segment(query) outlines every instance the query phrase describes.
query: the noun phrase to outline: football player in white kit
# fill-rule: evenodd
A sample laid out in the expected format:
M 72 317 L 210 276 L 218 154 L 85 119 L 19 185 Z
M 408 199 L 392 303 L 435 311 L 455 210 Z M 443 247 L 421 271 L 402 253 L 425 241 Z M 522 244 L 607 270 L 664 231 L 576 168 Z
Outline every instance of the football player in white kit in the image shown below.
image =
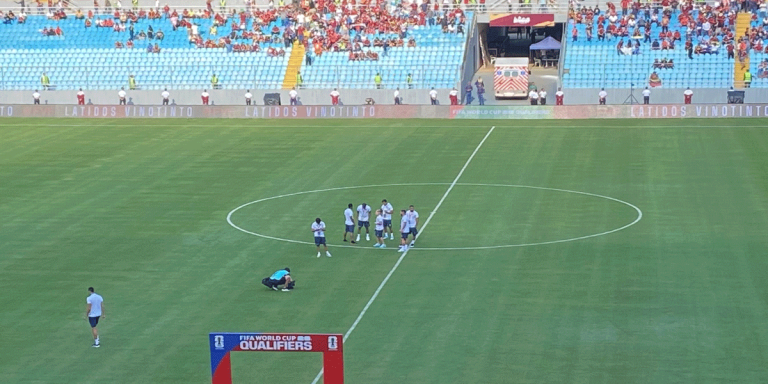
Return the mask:
M 343 240 L 345 242 L 347 242 L 347 233 L 353 234 L 349 236 L 354 236 L 354 214 L 352 210 L 353 204 L 349 203 L 348 208 L 344 210 L 345 224 L 345 230 Z M 353 244 L 357 243 L 353 240 L 350 241 Z
M 375 229 L 376 242 L 373 247 L 382 248 L 386 248 L 386 244 L 384 242 L 383 237 L 383 233 L 385 228 L 384 224 L 384 220 L 381 209 L 376 210 Z
M 364 226 L 366 230 L 366 241 L 370 241 L 369 230 L 369 218 L 371 211 L 371 207 L 366 204 L 367 203 L 363 203 L 357 207 L 358 217 L 358 232 L 356 237 L 356 241 L 359 242 L 360 240 L 361 230 Z
M 387 238 L 386 233 L 388 231 L 390 240 L 394 240 L 394 235 L 392 229 L 392 223 L 391 218 L 392 220 L 393 207 L 385 198 L 382 202 L 381 210 L 384 222 L 384 229 L 383 238 L 385 239 Z

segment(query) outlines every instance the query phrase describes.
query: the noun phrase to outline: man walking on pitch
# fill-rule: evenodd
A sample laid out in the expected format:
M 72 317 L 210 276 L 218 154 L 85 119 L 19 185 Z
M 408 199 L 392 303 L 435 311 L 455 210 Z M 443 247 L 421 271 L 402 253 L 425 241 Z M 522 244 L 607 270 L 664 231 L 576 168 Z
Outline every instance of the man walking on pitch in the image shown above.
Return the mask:
M 390 240 L 394 240 L 394 236 L 392 228 L 392 219 L 393 207 L 386 199 L 382 200 L 382 204 L 381 208 L 384 221 L 384 231 L 383 236 L 386 240 L 386 233 L 388 229 L 390 236 Z
M 94 340 L 93 348 L 100 348 L 100 342 L 97 327 L 99 320 L 101 317 L 105 318 L 103 299 L 100 295 L 95 293 L 93 287 L 89 287 L 88 290 L 89 294 L 86 301 L 87 302 L 86 311 L 86 316 L 92 329 L 92 333 Z
M 332 257 L 328 249 L 326 242 L 325 234 L 326 226 L 324 222 L 320 218 L 316 218 L 314 223 L 311 225 L 311 229 L 314 235 L 314 238 L 317 249 L 317 258 L 321 257 L 320 246 L 323 245 L 327 257 Z
M 409 229 L 409 233 L 414 237 L 410 243 L 410 247 L 415 247 L 415 241 L 417 237 L 418 233 L 417 226 L 418 226 L 419 216 L 418 212 L 414 210 L 414 206 L 410 204 L 409 209 L 406 213 Z
M 364 225 L 366 232 L 366 241 L 370 241 L 369 230 L 369 219 L 371 208 L 365 203 L 363 203 L 357 207 L 358 217 L 358 232 L 356 237 L 356 241 L 359 242 L 360 240 L 361 230 Z
M 354 214 L 352 210 L 353 204 L 349 203 L 348 208 L 344 210 L 345 224 L 345 229 L 343 241 L 347 243 L 347 235 L 349 232 L 350 236 L 354 236 Z M 357 243 L 353 240 L 350 241 L 353 244 Z
M 410 228 L 408 222 L 408 218 L 406 214 L 406 210 L 400 210 L 401 218 L 400 231 L 401 237 L 401 243 L 398 252 L 403 252 L 407 251 L 408 247 L 407 243 L 407 239 L 410 233 Z
M 382 215 L 382 211 L 383 210 L 379 209 L 375 212 L 377 216 L 375 220 L 375 230 L 376 242 L 373 247 L 382 248 L 387 248 L 382 238 L 384 229 L 384 220 Z

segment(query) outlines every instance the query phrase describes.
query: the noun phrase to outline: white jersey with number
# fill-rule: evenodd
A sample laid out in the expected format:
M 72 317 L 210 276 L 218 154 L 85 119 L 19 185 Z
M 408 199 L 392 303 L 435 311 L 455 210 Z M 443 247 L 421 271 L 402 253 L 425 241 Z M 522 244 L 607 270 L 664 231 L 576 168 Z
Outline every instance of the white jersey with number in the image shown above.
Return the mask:
M 326 229 L 325 223 L 321 221 L 319 224 L 317 222 L 313 222 L 311 226 L 311 227 L 314 232 L 314 236 L 317 237 L 325 237 L 325 227 Z
M 386 220 L 391 220 L 392 216 L 393 206 L 389 203 L 385 204 L 384 203 L 381 207 L 383 218 Z
M 384 228 L 384 219 L 382 215 L 377 215 L 376 219 L 375 220 L 375 230 L 380 231 L 382 231 Z
M 361 221 L 369 221 L 369 216 L 371 211 L 371 207 L 367 205 L 364 208 L 362 204 L 357 207 L 358 216 L 358 220 Z
M 409 233 L 410 231 L 410 227 L 408 223 L 408 219 L 407 215 L 403 215 L 401 219 L 401 223 L 400 230 L 401 233 Z
M 409 227 L 414 228 L 417 226 L 417 220 L 419 217 L 419 215 L 417 211 L 413 211 L 408 210 L 406 213 L 405 218 L 406 216 L 409 226 Z
M 87 304 L 91 305 L 90 311 L 88 315 L 90 317 L 97 317 L 102 315 L 102 306 L 103 298 L 99 295 L 95 293 L 91 293 L 87 298 Z

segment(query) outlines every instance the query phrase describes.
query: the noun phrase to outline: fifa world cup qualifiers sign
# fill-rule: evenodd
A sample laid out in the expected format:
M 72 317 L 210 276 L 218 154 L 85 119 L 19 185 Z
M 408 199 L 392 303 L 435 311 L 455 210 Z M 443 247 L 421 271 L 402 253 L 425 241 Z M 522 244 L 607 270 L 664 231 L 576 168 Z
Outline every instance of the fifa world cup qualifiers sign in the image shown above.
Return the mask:
M 343 334 L 296 334 L 274 333 L 209 333 L 209 340 L 211 359 L 212 384 L 232 384 L 230 353 L 239 351 L 252 352 L 318 352 L 323 353 L 324 384 L 344 384 L 343 357 Z

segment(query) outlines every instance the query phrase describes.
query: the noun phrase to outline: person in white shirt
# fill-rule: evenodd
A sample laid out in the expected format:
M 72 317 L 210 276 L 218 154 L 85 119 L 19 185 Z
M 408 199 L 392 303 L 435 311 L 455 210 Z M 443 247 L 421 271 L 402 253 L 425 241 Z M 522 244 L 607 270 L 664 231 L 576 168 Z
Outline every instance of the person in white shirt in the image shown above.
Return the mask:
M 338 89 L 335 89 L 330 93 L 332 105 L 334 105 L 334 106 L 339 104 L 340 93 L 336 90 Z
M 691 104 L 692 100 L 693 91 L 689 88 L 687 88 L 684 92 L 684 104 Z
M 168 105 L 169 103 L 169 97 L 170 95 L 166 87 L 163 92 L 161 94 L 163 100 L 162 101 L 162 105 Z
M 298 101 L 297 98 L 298 94 L 294 86 L 289 92 L 290 100 L 290 105 L 298 105 Z
M 384 233 L 384 220 L 381 209 L 376 209 L 375 229 L 376 242 L 373 247 L 382 248 L 386 248 L 386 244 L 385 244 L 383 239 Z
M 37 91 L 39 90 L 35 90 L 32 96 L 33 96 L 33 104 L 38 105 L 40 104 L 40 98 L 41 94 Z
M 94 344 L 91 346 L 96 348 L 100 347 L 100 341 L 97 326 L 100 318 L 105 318 L 103 299 L 100 295 L 95 293 L 93 287 L 89 287 L 88 290 L 89 293 L 86 300 L 86 316 L 92 329 L 92 333 L 94 340 Z
M 555 95 L 556 97 L 556 105 L 563 105 L 564 92 L 563 92 L 561 88 L 558 88 L 558 90 Z
M 369 230 L 369 218 L 371 210 L 371 207 L 366 204 L 367 203 L 363 203 L 357 207 L 358 219 L 358 232 L 356 237 L 356 241 L 360 241 L 361 230 L 364 226 L 366 230 L 366 241 L 370 241 Z
M 393 96 L 394 98 L 394 104 L 397 105 L 401 105 L 400 97 L 399 86 L 394 92 Z
M 415 241 L 418 235 L 418 230 L 417 228 L 419 220 L 419 215 L 417 211 L 415 211 L 414 206 L 410 204 L 408 212 L 407 210 L 406 215 L 408 220 L 409 232 L 413 237 L 412 241 L 410 243 L 410 247 L 415 246 Z
M 644 87 L 646 88 L 642 91 L 643 99 L 643 104 L 649 104 L 649 101 L 651 92 L 648 87 Z
M 410 228 L 408 222 L 408 218 L 406 215 L 406 210 L 400 210 L 401 218 L 400 230 L 401 238 L 401 243 L 398 252 L 404 252 L 408 250 L 407 240 L 410 233 Z
M 353 204 L 348 204 L 348 208 L 344 210 L 345 224 L 345 230 L 343 240 L 345 242 L 347 242 L 347 233 L 352 234 L 349 236 L 354 236 L 354 223 L 355 225 L 354 219 Z M 350 241 L 353 244 L 357 243 L 353 240 Z
M 538 103 L 539 94 L 538 93 L 535 88 L 530 91 L 528 96 L 530 101 L 531 105 L 537 105 Z
M 324 222 L 320 218 L 316 218 L 312 224 L 311 229 L 314 235 L 314 238 L 317 250 L 317 258 L 321 257 L 320 246 L 323 245 L 327 257 L 332 257 L 328 249 L 325 236 L 326 226 Z
M 201 93 L 202 105 L 209 105 L 209 94 L 206 89 Z
M 607 92 L 605 92 L 604 88 L 602 88 L 598 95 L 599 97 L 599 103 L 600 105 L 604 105 L 606 104 Z
M 251 104 L 252 95 L 250 92 L 250 90 L 247 90 L 245 94 L 245 99 L 246 105 L 250 106 Z
M 547 93 L 544 88 L 539 93 L 539 104 L 542 105 L 546 105 L 546 99 Z
M 432 105 L 438 105 L 437 96 L 437 91 L 433 88 L 432 88 L 429 93 L 431 104 Z
M 382 214 L 384 221 L 384 238 L 386 238 L 386 232 L 388 231 L 390 235 L 390 240 L 394 240 L 394 236 L 392 228 L 392 220 L 393 206 L 385 199 L 384 199 L 381 206 Z
M 81 87 L 76 95 L 77 97 L 78 105 L 84 105 L 85 103 L 85 94 Z
M 119 99 L 119 104 L 122 105 L 126 105 L 126 92 L 124 91 L 124 87 L 121 87 L 121 89 L 118 93 Z

